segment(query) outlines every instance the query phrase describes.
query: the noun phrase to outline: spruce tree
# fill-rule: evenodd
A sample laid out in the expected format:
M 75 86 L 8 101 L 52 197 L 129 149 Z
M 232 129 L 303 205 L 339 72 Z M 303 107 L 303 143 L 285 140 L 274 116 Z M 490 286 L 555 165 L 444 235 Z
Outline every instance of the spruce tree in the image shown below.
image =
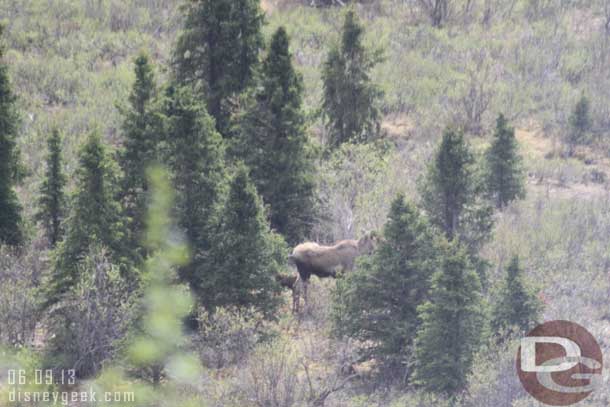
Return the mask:
M 498 334 L 510 329 L 516 328 L 519 333 L 525 333 L 537 323 L 541 312 L 542 306 L 534 291 L 524 283 L 518 256 L 512 257 L 506 272 L 506 277 L 497 294 L 492 311 L 491 327 L 494 333 Z
M 40 188 L 40 194 L 38 205 L 37 219 L 42 223 L 51 246 L 54 248 L 59 241 L 62 233 L 62 222 L 65 215 L 66 206 L 64 190 L 67 180 L 62 168 L 63 164 L 61 147 L 62 139 L 58 129 L 54 128 L 47 142 L 48 146 L 48 154 L 46 162 L 46 166 L 45 177 Z
M 145 169 L 157 159 L 158 132 L 160 127 L 153 103 L 156 95 L 156 89 L 153 68 L 146 54 L 140 54 L 135 60 L 135 79 L 129 99 L 129 106 L 123 110 L 123 148 L 120 153 L 118 161 L 123 173 L 123 178 L 121 184 L 121 201 L 129 223 L 127 228 L 130 245 L 136 251 L 142 244 L 146 210 L 148 185 Z
M 365 142 L 376 136 L 380 130 L 378 102 L 382 95 L 382 91 L 370 80 L 370 73 L 372 69 L 380 60 L 379 54 L 372 53 L 364 47 L 363 42 L 364 29 L 360 23 L 355 12 L 351 9 L 346 13 L 342 33 L 341 43 L 332 47 L 323 66 L 322 76 L 324 89 L 322 110 L 329 136 L 329 143 L 331 147 L 336 147 L 345 142 Z
M 496 129 L 492 143 L 486 155 L 486 185 L 488 192 L 498 208 L 502 208 L 515 199 L 524 197 L 525 193 L 523 169 L 521 165 L 521 158 L 518 152 L 518 143 L 515 137 L 515 133 L 513 128 L 508 126 L 507 122 L 503 115 L 500 115 L 497 120 L 497 124 Z
M 165 128 L 165 142 L 167 146 L 167 156 L 166 161 L 172 173 L 172 182 L 177 194 L 176 205 L 178 224 L 184 232 L 193 252 L 192 262 L 179 270 L 181 280 L 188 283 L 194 291 L 198 292 L 202 280 L 207 278 L 204 264 L 211 245 L 211 239 L 216 239 L 213 232 L 217 219 L 219 201 L 224 193 L 226 178 L 224 163 L 224 145 L 220 134 L 215 130 L 213 120 L 207 112 L 203 103 L 197 100 L 190 89 L 180 86 L 167 88 L 164 102 Z
M 475 160 L 461 132 L 448 127 L 444 133 L 441 143 L 429 166 L 424 179 L 420 184 L 420 191 L 422 198 L 422 204 L 432 223 L 443 231 L 448 240 L 459 239 L 467 244 L 473 253 L 477 251 L 481 244 L 490 237 L 492 222 L 492 209 L 483 198 L 483 192 L 482 184 L 475 171 Z
M 66 227 L 65 238 L 57 247 L 54 267 L 47 285 L 44 307 L 48 307 L 61 300 L 62 296 L 70 290 L 78 280 L 78 264 L 89 252 L 94 245 L 105 247 L 113 264 L 119 265 L 126 276 L 129 269 L 129 258 L 124 243 L 124 226 L 122 221 L 120 204 L 115 199 L 117 192 L 116 165 L 97 132 L 91 132 L 79 154 L 79 166 L 76 173 L 76 190 L 71 199 L 71 211 L 65 222 Z
M 231 108 L 230 99 L 243 91 L 252 84 L 258 61 L 258 54 L 265 44 L 261 31 L 264 20 L 264 15 L 261 10 L 259 0 L 202 0 L 190 4 L 183 32 L 179 38 L 175 53 L 176 76 L 179 82 L 185 85 L 194 85 L 203 90 L 209 113 L 216 119 L 216 127 L 223 135 L 227 134 L 228 120 Z
M 591 128 L 590 105 L 588 98 L 583 94 L 575 106 L 569 119 L 569 129 L 567 133 L 568 155 L 572 156 L 577 145 L 587 142 L 588 134 Z
M 485 327 L 484 313 L 482 309 L 481 286 L 478 276 L 470 263 L 466 250 L 455 241 L 448 245 L 440 269 L 432 276 L 429 300 L 417 308 L 421 324 L 415 340 L 415 366 L 412 382 L 427 391 L 446 396 L 454 396 L 465 388 L 472 365 L 474 355 L 484 337 Z
M 202 284 L 202 291 L 200 295 L 208 309 L 220 306 L 252 307 L 271 318 L 278 305 L 278 295 L 279 287 L 275 279 L 284 264 L 286 248 L 282 238 L 270 230 L 266 219 L 261 200 L 248 176 L 247 168 L 243 165 L 239 165 L 231 182 L 228 196 L 223 208 L 212 251 L 212 265 Z
M 246 163 L 251 170 L 251 176 L 264 201 L 270 208 L 270 220 L 272 228 L 282 234 L 290 244 L 297 244 L 307 236 L 313 222 L 314 192 L 314 155 L 306 133 L 302 108 L 303 80 L 293 67 L 288 37 L 284 28 L 280 27 L 273 36 L 268 53 L 262 64 L 261 86 L 250 101 L 247 110 L 237 118 L 237 130 L 239 135 L 236 140 L 235 155 Z
M 3 62 L 4 48 L 0 43 L 0 244 L 17 245 L 23 241 L 23 236 L 21 228 L 21 208 L 14 188 L 19 176 L 19 156 L 16 141 L 18 126 L 18 117 L 15 103 L 16 98 L 12 91 L 8 73 L 8 66 Z M 4 28 L 0 23 L 0 41 L 3 33 Z
M 439 252 L 437 240 L 430 225 L 417 208 L 405 201 L 404 196 L 400 195 L 393 201 L 384 229 L 382 241 L 373 256 L 362 260 L 358 268 L 343 279 L 338 281 L 333 303 L 333 316 L 336 333 L 368 344 L 366 356 L 373 358 L 387 369 L 388 373 L 404 379 L 408 374 L 408 361 L 412 353 L 413 340 L 419 324 L 417 308 L 427 297 L 430 277 L 439 264 Z

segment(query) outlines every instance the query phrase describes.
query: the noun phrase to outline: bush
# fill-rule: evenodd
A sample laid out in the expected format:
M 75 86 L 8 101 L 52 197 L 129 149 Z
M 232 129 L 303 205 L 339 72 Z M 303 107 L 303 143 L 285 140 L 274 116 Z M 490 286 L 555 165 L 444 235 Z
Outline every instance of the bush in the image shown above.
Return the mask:
M 236 390 L 239 394 L 239 398 L 249 406 L 270 407 L 344 405 L 346 404 L 333 404 L 336 395 L 343 391 L 356 375 L 345 373 L 345 365 L 353 356 L 351 345 L 320 338 L 312 332 L 307 332 L 301 341 L 289 341 L 283 338 L 258 346 L 246 365 L 242 369 L 236 380 Z
M 51 311 L 49 326 L 52 335 L 49 339 L 49 345 L 46 350 L 48 357 L 47 362 L 51 368 L 68 368 L 75 369 L 79 377 L 87 377 L 98 373 L 105 363 L 117 355 L 119 348 L 118 340 L 124 337 L 132 320 L 132 302 L 136 296 L 129 298 L 126 282 L 121 278 L 118 267 L 110 263 L 105 250 L 101 248 L 92 248 L 86 258 L 80 262 L 80 280 L 70 292 Z
M 519 342 L 514 337 L 499 344 L 494 340 L 490 340 L 475 357 L 474 368 L 470 377 L 464 403 L 464 407 L 513 405 L 513 401 L 521 397 L 525 396 L 525 392 L 516 374 L 513 365 Z
M 321 212 L 327 214 L 315 228 L 314 235 L 322 235 L 324 239 L 331 241 L 357 236 L 364 230 L 377 230 L 383 225 L 392 199 L 398 191 L 403 190 L 405 181 L 397 168 L 390 165 L 396 157 L 396 153 L 392 150 L 386 151 L 373 145 L 364 145 L 344 144 L 336 151 L 324 163 L 320 172 L 320 189 L 319 194 L 323 206 Z
M 234 307 L 218 307 L 213 314 L 202 309 L 199 313 L 199 329 L 194 340 L 196 348 L 203 365 L 210 368 L 219 369 L 244 361 L 252 350 L 262 341 L 272 335 L 269 331 L 269 324 L 265 323 L 264 316 L 253 308 L 244 310 Z
M 259 407 L 287 407 L 301 405 L 297 403 L 304 397 L 304 378 L 299 373 L 299 360 L 293 348 L 285 340 L 259 346 L 249 362 L 248 370 L 243 371 L 239 387 L 244 398 Z
M 35 247 L 24 248 L 21 253 L 7 247 L 0 247 L 0 344 L 11 346 L 29 344 L 34 340 L 35 329 L 39 316 L 37 310 L 38 305 L 36 291 L 43 265 L 42 257 Z

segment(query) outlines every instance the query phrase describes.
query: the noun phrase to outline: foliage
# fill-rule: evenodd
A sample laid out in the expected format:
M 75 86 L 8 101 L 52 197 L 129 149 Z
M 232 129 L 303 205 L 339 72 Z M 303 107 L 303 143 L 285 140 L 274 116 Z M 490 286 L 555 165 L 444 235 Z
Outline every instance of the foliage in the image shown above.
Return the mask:
M 93 381 L 89 382 L 92 390 L 99 394 L 133 393 L 134 402 L 127 402 L 123 405 L 150 406 L 195 406 L 195 397 L 187 389 L 194 385 L 196 380 L 203 372 L 195 356 L 182 350 L 186 340 L 182 333 L 182 320 L 188 313 L 193 304 L 187 288 L 173 284 L 176 279 L 175 268 L 188 262 L 188 251 L 172 221 L 170 215 L 173 197 L 169 185 L 167 174 L 160 168 L 150 169 L 151 203 L 147 219 L 146 250 L 150 255 L 147 261 L 144 276 L 144 294 L 140 305 L 144 312 L 139 321 L 142 331 L 129 338 L 128 349 L 129 358 L 128 363 L 134 367 L 154 367 L 154 384 L 158 386 L 163 370 L 167 378 L 163 387 L 152 387 L 145 383 L 126 376 L 117 363 L 108 364 L 100 375 Z M 112 402 L 104 402 L 103 405 L 117 404 Z M 167 399 L 170 404 L 164 404 Z
M 471 265 L 466 250 L 454 241 L 445 248 L 446 252 L 443 257 L 441 268 L 432 276 L 429 300 L 417 308 L 421 324 L 416 336 L 414 353 L 415 365 L 412 382 L 430 392 L 448 396 L 455 396 L 464 389 L 467 383 L 467 377 L 473 367 L 473 358 L 485 336 L 485 314 L 482 308 L 481 287 L 477 273 Z
M 535 282 L 536 294 L 544 306 L 544 320 L 567 319 L 597 330 L 603 325 L 608 312 L 604 305 L 607 299 L 608 283 L 605 276 L 604 265 L 609 258 L 610 241 L 605 231 L 610 223 L 610 218 L 606 212 L 609 203 L 605 197 L 592 197 L 588 200 L 578 199 L 560 199 L 555 195 L 548 197 L 544 194 L 538 193 L 517 206 L 515 213 L 506 213 L 499 219 L 495 232 L 495 239 L 485 251 L 487 257 L 495 264 L 507 264 L 515 252 L 519 254 L 524 280 Z M 499 288 L 503 285 L 507 276 L 504 266 L 494 278 Z M 583 286 L 582 281 L 589 282 Z
M 449 9 L 452 2 L 449 0 L 420 0 L 419 2 L 429 16 L 432 26 L 438 28 L 442 28 L 448 18 L 449 14 Z
M 482 198 L 483 192 L 474 166 L 475 159 L 462 133 L 456 129 L 447 128 L 443 134 L 442 141 L 428 167 L 427 172 L 420 185 L 420 191 L 422 198 L 422 205 L 429 217 L 431 222 L 441 230 L 449 240 L 456 238 L 466 243 L 470 249 L 479 248 L 490 236 L 492 224 L 492 212 L 489 206 Z
M 249 178 L 247 168 L 241 164 L 236 170 L 230 184 L 230 189 L 222 210 L 219 223 L 210 255 L 211 262 L 202 281 L 200 298 L 208 309 L 221 306 L 253 307 L 268 318 L 273 316 L 277 308 L 279 299 L 277 295 L 280 289 L 274 277 L 283 269 L 287 250 L 283 239 L 271 230 L 266 220 L 261 200 Z
M 4 45 L 0 44 L 0 244 L 19 245 L 23 239 L 21 227 L 21 207 L 14 189 L 15 184 L 18 178 L 19 156 L 16 141 L 18 126 L 18 119 L 16 107 L 16 97 L 13 93 L 8 74 L 8 67 L 4 61 L 5 55 Z M 2 39 L 4 26 L 0 25 L 0 39 Z
M 380 60 L 379 55 L 373 54 L 363 46 L 362 41 L 364 30 L 354 10 L 350 8 L 345 15 L 341 43 L 334 45 L 329 52 L 322 70 L 322 77 L 324 84 L 324 95 L 322 105 L 323 113 L 329 135 L 328 144 L 332 147 L 336 147 L 345 142 L 364 142 L 375 138 L 380 131 L 379 114 L 377 103 L 382 95 L 381 90 L 370 80 L 370 72 Z
M 200 87 L 203 91 L 209 112 L 216 121 L 216 127 L 224 136 L 227 132 L 228 120 L 231 108 L 231 98 L 237 95 L 251 85 L 259 60 L 259 51 L 264 45 L 261 29 L 264 19 L 258 0 L 205 0 L 191 4 L 188 10 L 183 32 L 179 38 L 174 55 L 176 76 L 179 82 Z
M 361 1 L 353 7 L 367 33 L 361 44 L 366 48 L 383 47 L 386 59 L 370 70 L 370 78 L 386 95 L 378 104 L 381 125 L 392 148 L 384 151 L 368 146 L 346 145 L 321 163 L 320 190 L 323 207 L 310 238 L 327 242 L 358 235 L 362 229 L 377 229 L 385 221 L 390 202 L 399 190 L 414 198 L 412 186 L 447 123 L 461 123 L 473 134 L 492 133 L 492 112 L 502 112 L 519 133 L 524 167 L 532 181 L 527 183 L 527 197 L 497 214 L 493 240 L 475 250 L 495 264 L 504 265 L 513 253 L 520 253 L 526 276 L 540 283 L 539 297 L 545 302 L 545 318 L 575 320 L 603 338 L 607 318 L 608 280 L 605 272 L 610 256 L 608 204 L 603 181 L 607 168 L 608 133 L 610 128 L 610 80 L 608 58 L 608 13 L 603 1 L 486 1 L 450 2 L 442 29 L 430 27 L 423 1 Z M 62 0 L 58 2 L 2 0 L 0 12 L 7 24 L 5 56 L 20 118 L 16 140 L 32 178 L 14 188 L 23 207 L 24 238 L 33 242 L 20 253 L 12 251 L 0 261 L 3 340 L 26 345 L 19 353 L 19 367 L 40 368 L 37 355 L 28 349 L 34 323 L 42 315 L 32 309 L 41 298 L 34 290 L 39 274 L 48 268 L 38 225 L 28 222 L 36 210 L 38 188 L 45 175 L 45 138 L 61 123 L 65 169 L 70 169 L 67 190 L 77 189 L 79 180 L 70 173 L 77 165 L 77 151 L 96 121 L 105 144 L 122 145 L 124 117 L 114 103 L 127 101 L 134 81 L 132 63 L 138 51 L 145 49 L 157 66 L 158 83 L 167 80 L 165 68 L 173 53 L 172 45 L 182 23 L 180 2 L 143 0 L 135 2 Z M 203 373 L 181 359 L 182 352 L 174 347 L 152 365 L 168 365 L 157 390 L 143 385 L 136 377 L 120 375 L 108 368 L 94 385 L 120 390 L 143 389 L 138 395 L 139 405 L 203 405 L 241 406 L 253 404 L 257 388 L 244 378 L 257 369 L 259 358 L 245 356 L 244 365 Z M 342 22 L 342 8 L 316 9 L 298 1 L 264 1 L 268 24 L 261 29 L 269 39 L 281 24 L 289 31 L 295 67 L 304 76 L 303 111 L 312 117 L 307 133 L 322 140 L 326 135 L 316 114 L 324 94 L 320 67 Z M 476 356 L 465 402 L 469 406 L 507 405 L 532 406 L 513 373 L 514 343 L 500 348 L 490 345 Z M 444 406 L 442 398 L 403 387 L 388 389 L 383 381 L 370 382 L 366 372 L 326 400 L 326 406 Z M 333 362 L 325 333 L 327 300 L 316 297 L 316 322 L 301 324 L 297 335 L 292 325 L 280 334 L 292 343 L 306 337 L 315 358 L 308 367 L 317 395 L 334 386 L 327 376 L 319 373 Z M 571 133 L 569 113 L 582 94 L 588 95 L 590 127 L 573 157 L 559 158 L 554 143 L 557 137 Z M 163 294 L 147 303 L 164 323 L 168 313 L 179 322 L 186 313 L 181 304 L 185 288 L 163 285 Z M 298 365 L 278 377 L 271 368 L 267 377 L 299 381 L 297 405 L 312 404 L 305 373 Z M 163 340 L 190 346 L 177 321 Z M 501 285 L 507 275 L 502 267 L 490 269 L 491 286 Z M 606 393 L 597 391 L 584 404 L 606 406 Z M 223 105 L 227 114 L 243 101 L 231 94 Z M 171 246 L 183 241 L 171 227 L 165 237 Z M 485 150 L 488 140 L 472 137 L 472 149 Z M 174 372 L 191 371 L 186 380 L 175 380 Z M 314 282 L 327 292 L 335 281 Z M 280 312 L 282 323 L 292 324 L 292 319 Z
M 542 305 L 532 288 L 528 287 L 523 280 L 522 271 L 519 261 L 519 257 L 515 255 L 511 259 L 506 271 L 506 276 L 504 281 L 497 294 L 497 299 L 494 303 L 491 316 L 491 327 L 494 333 L 498 334 L 505 330 L 516 329 L 518 333 L 526 333 L 536 325 L 541 315 Z
M 40 300 L 37 295 L 37 288 L 40 283 L 41 276 L 46 266 L 36 247 L 31 244 L 19 250 L 5 246 L 0 247 L 0 346 L 21 346 L 36 342 L 36 326 L 41 317 L 38 311 L 38 305 Z
M 363 231 L 380 229 L 384 224 L 391 203 L 396 194 L 405 191 L 408 181 L 403 176 L 404 166 L 396 150 L 379 148 L 372 144 L 356 144 L 346 143 L 334 151 L 321 165 L 319 173 L 319 188 L 318 195 L 321 202 L 320 217 L 314 230 L 315 235 L 326 241 L 334 241 L 346 238 L 358 237 Z
M 189 261 L 188 251 L 170 216 L 170 212 L 173 202 L 173 193 L 169 186 L 167 174 L 160 168 L 153 168 L 148 172 L 153 190 L 147 220 L 146 247 L 151 254 L 146 263 L 143 305 L 145 311 L 140 323 L 143 331 L 131 343 L 129 348 L 130 362 L 139 367 L 153 367 L 153 384 L 158 385 L 161 377 L 161 371 L 166 367 L 168 375 L 179 383 L 190 383 L 202 372 L 195 356 L 182 351 L 185 343 L 185 338 L 182 333 L 182 321 L 191 310 L 193 303 L 188 287 L 176 285 L 176 268 L 183 266 Z
M 256 345 L 271 335 L 267 332 L 270 328 L 265 322 L 262 314 L 253 309 L 242 309 L 234 307 L 219 307 L 212 313 L 202 309 L 198 316 L 199 325 L 195 345 L 203 365 L 215 369 L 221 369 L 244 361 Z
M 498 342 L 496 337 L 490 337 L 488 341 L 484 343 L 480 350 L 475 356 L 473 364 L 473 371 L 468 378 L 468 386 L 462 405 L 468 406 L 513 405 L 516 400 L 530 398 L 515 372 L 515 358 L 520 344 L 521 334 L 506 335 L 505 341 Z
M 241 390 L 244 394 L 246 400 L 252 400 L 256 406 L 284 407 L 297 406 L 299 401 L 303 399 L 303 381 L 298 377 L 299 367 L 299 361 L 289 343 L 282 341 L 274 343 L 260 345 L 252 357 L 252 367 L 242 382 Z
M 314 219 L 314 157 L 313 150 L 306 131 L 304 113 L 302 109 L 303 80 L 301 75 L 296 72 L 292 63 L 292 55 L 289 50 L 289 40 L 284 28 L 280 27 L 273 35 L 268 53 L 262 62 L 261 77 L 261 85 L 257 90 L 244 113 L 237 119 L 238 137 L 235 155 L 246 163 L 251 170 L 251 176 L 264 201 L 269 207 L 269 216 L 272 228 L 284 236 L 289 244 L 294 245 L 300 242 L 309 234 Z
M 418 392 L 411 392 L 398 396 L 390 405 L 390 407 L 422 407 L 426 406 L 445 407 L 451 407 L 453 403 L 444 397 L 420 391 Z M 378 407 L 381 407 L 381 402 Z
M 514 128 L 508 127 L 507 122 L 503 115 L 500 115 L 497 120 L 497 124 L 492 143 L 486 154 L 486 185 L 487 189 L 498 208 L 502 208 L 512 201 L 518 198 L 523 198 L 525 193 L 524 175 L 518 150 L 518 144 L 515 138 L 514 132 Z
M 66 234 L 64 239 L 57 247 L 53 269 L 46 284 L 45 297 L 43 307 L 47 308 L 56 303 L 78 282 L 80 273 L 78 264 L 95 245 L 104 246 L 108 251 L 108 255 L 112 263 L 119 266 L 127 272 L 129 260 L 126 255 L 123 243 L 124 235 L 120 207 L 116 199 L 116 166 L 97 133 L 92 132 L 81 150 L 77 175 L 77 188 L 71 199 L 71 210 L 66 222 Z
M 590 108 L 590 103 L 588 98 L 583 94 L 576 104 L 569 118 L 569 129 L 567 133 L 568 155 L 572 155 L 576 145 L 583 144 L 589 141 L 588 138 L 591 127 Z
M 77 265 L 78 279 L 73 287 L 63 295 L 62 300 L 51 310 L 48 326 L 51 339 L 45 348 L 48 366 L 55 369 L 74 369 L 79 377 L 89 377 L 100 372 L 104 364 L 110 361 L 118 355 L 118 341 L 125 336 L 133 318 L 131 307 L 129 296 L 129 286 L 122 276 L 118 267 L 110 263 L 104 248 L 97 246 L 91 246 L 89 252 Z
M 158 159 L 159 125 L 158 115 L 153 104 L 156 96 L 156 86 L 153 68 L 147 55 L 142 52 L 134 61 L 135 80 L 129 99 L 129 106 L 123 109 L 123 147 L 119 154 L 118 161 L 123 173 L 120 195 L 123 207 L 128 224 L 129 241 L 133 250 L 137 250 L 142 242 L 146 211 L 148 188 L 146 173 L 146 168 Z
M 205 298 L 200 290 L 208 277 L 209 269 L 204 265 L 212 244 L 212 232 L 217 224 L 218 206 L 224 194 L 226 179 L 224 164 L 224 147 L 222 138 L 215 130 L 213 120 L 206 111 L 204 104 L 198 101 L 189 88 L 169 86 L 166 90 L 163 106 L 166 150 L 166 159 L 172 175 L 172 183 L 177 193 L 176 208 L 178 223 L 183 230 L 193 253 L 192 261 L 180 269 L 180 278 L 190 286 L 201 301 L 210 300 Z
M 40 369 L 42 362 L 40 355 L 35 351 L 27 347 L 15 348 L 6 346 L 2 346 L 2 350 L 0 353 L 0 369 L 4 372 L 15 371 L 16 380 L 19 380 L 19 375 L 26 379 L 25 384 L 17 386 L 3 386 L 0 389 L 0 398 L 12 404 L 23 405 L 21 402 L 10 402 L 10 394 L 16 388 L 23 393 L 30 392 L 30 394 L 36 393 L 58 391 L 59 385 L 42 383 L 40 381 L 32 380 L 27 380 L 31 375 L 35 374 L 35 371 Z M 44 404 L 40 403 L 41 406 L 50 405 L 49 403 Z
M 313 338 L 303 338 L 292 342 L 286 338 L 278 339 L 260 344 L 251 355 L 247 365 L 242 368 L 238 376 L 239 382 L 235 385 L 238 396 L 238 402 L 251 404 L 258 407 L 269 406 L 285 407 L 296 406 L 326 406 L 345 405 L 340 396 L 336 397 L 356 376 L 346 375 L 343 369 L 349 362 L 351 354 L 349 350 L 339 344 L 329 343 L 325 340 L 319 341 Z M 311 349 L 313 353 L 307 350 L 307 345 L 323 347 L 320 349 Z M 327 365 L 319 365 L 323 354 Z M 315 342 L 309 344 L 310 339 Z
M 61 147 L 62 139 L 60 135 L 59 130 L 54 128 L 47 142 L 48 146 L 48 154 L 46 168 L 45 178 L 40 188 L 39 207 L 36 218 L 42 222 L 44 228 L 51 247 L 55 247 L 59 241 L 63 232 L 62 223 L 67 210 L 65 194 L 64 190 L 67 182 L 63 169 L 63 163 Z
M 384 230 L 383 239 L 372 258 L 360 262 L 357 270 L 347 276 L 344 281 L 338 281 L 333 304 L 334 311 L 335 329 L 339 335 L 345 335 L 367 344 L 364 356 L 382 363 L 396 378 L 404 381 L 409 374 L 413 342 L 419 323 L 417 309 L 428 297 L 429 277 L 436 269 L 439 263 L 438 243 L 431 227 L 415 207 L 406 201 L 404 196 L 400 195 L 393 201 Z

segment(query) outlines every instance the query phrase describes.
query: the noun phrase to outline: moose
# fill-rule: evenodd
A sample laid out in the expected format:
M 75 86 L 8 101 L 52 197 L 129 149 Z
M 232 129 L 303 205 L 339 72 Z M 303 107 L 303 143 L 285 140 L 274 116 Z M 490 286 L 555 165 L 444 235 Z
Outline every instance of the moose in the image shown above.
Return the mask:
M 338 273 L 337 268 L 341 268 L 342 273 L 348 272 L 353 269 L 356 258 L 361 255 L 369 254 L 375 249 L 378 239 L 374 231 L 366 234 L 357 240 L 343 240 L 338 242 L 332 246 L 325 246 L 312 242 L 307 242 L 297 245 L 289 256 L 289 261 L 293 263 L 297 269 L 299 279 L 303 287 L 303 296 L 307 306 L 307 292 L 309 279 L 313 274 L 319 278 L 337 277 Z M 293 312 L 295 309 L 295 289 L 293 289 Z M 296 302 L 296 312 L 298 312 L 298 296 Z M 295 281 L 295 286 L 297 285 L 299 281 Z

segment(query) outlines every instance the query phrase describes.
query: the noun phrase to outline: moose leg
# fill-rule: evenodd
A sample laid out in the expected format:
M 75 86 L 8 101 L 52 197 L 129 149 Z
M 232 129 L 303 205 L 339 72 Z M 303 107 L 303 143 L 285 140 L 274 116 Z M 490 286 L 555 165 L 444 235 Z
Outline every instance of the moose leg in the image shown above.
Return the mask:
M 300 301 L 299 294 L 299 288 L 300 280 L 297 278 L 292 288 L 292 311 L 293 315 L 295 315 L 299 313 L 299 299 Z
M 304 303 L 305 309 L 307 312 L 308 308 L 308 291 L 309 279 L 302 281 L 303 291 Z

